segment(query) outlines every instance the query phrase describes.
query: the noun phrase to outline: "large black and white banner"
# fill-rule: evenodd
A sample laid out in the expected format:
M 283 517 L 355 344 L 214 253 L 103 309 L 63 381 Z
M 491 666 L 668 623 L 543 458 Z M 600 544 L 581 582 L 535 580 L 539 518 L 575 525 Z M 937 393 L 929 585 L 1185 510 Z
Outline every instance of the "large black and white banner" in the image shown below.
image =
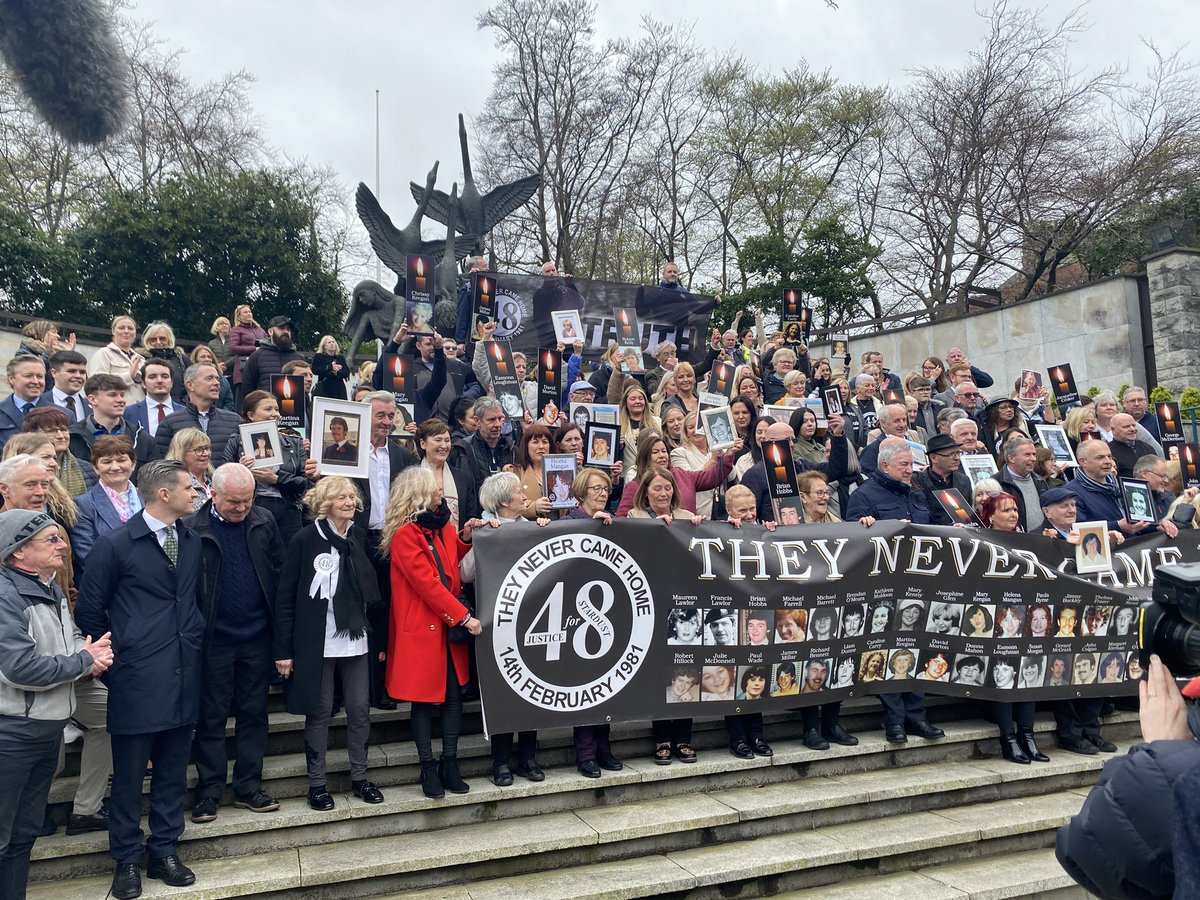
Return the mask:
M 552 311 L 575 311 L 580 314 L 583 326 L 584 356 L 595 361 L 619 336 L 613 311 L 617 308 L 635 308 L 648 365 L 653 366 L 652 352 L 659 343 L 672 342 L 678 347 L 678 359 L 699 362 L 703 357 L 708 339 L 707 331 L 715 302 L 713 298 L 662 290 L 656 286 L 644 286 L 585 279 L 499 274 L 496 278 L 495 314 L 497 323 L 496 338 L 510 341 L 513 348 L 532 356 L 540 347 L 555 347 Z
M 540 530 L 508 527 L 476 532 L 476 596 L 485 631 L 476 644 L 485 726 L 489 733 L 534 728 L 787 709 L 871 694 L 910 691 L 1008 701 L 1137 693 L 1137 605 L 1150 595 L 1154 567 L 1200 558 L 1196 541 L 1158 535 L 1132 540 L 1114 552 L 1114 572 L 1084 577 L 1075 573 L 1074 546 L 1038 536 L 893 523 L 784 527 L 771 534 L 758 526 L 622 521 L 609 526 L 585 521 L 554 523 Z

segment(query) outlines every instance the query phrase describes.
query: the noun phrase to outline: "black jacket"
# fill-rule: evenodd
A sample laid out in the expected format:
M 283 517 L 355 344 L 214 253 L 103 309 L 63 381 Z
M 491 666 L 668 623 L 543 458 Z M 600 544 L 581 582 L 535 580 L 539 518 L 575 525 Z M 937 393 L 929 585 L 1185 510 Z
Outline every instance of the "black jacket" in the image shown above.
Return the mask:
M 302 439 L 293 435 L 280 433 L 283 462 L 276 471 L 277 480 L 274 486 L 282 495 L 286 503 L 293 506 L 300 506 L 301 498 L 314 483 L 304 474 L 305 465 L 309 456 L 305 453 Z M 220 462 L 239 462 L 242 455 L 242 443 L 240 433 L 235 433 L 226 441 Z M 220 464 L 216 459 L 214 453 L 214 465 Z M 256 484 L 256 494 L 261 485 Z
M 951 473 L 951 477 L 946 484 L 934 484 L 934 474 L 930 467 L 913 474 L 912 486 L 923 492 L 930 514 L 930 522 L 934 525 L 950 526 L 955 524 L 933 495 L 937 491 L 952 488 L 958 490 L 968 504 L 973 507 L 973 487 L 969 477 L 959 469 Z
M 90 552 L 75 610 L 75 619 L 83 634 L 102 635 L 111 631 L 114 665 L 101 677 L 108 689 L 107 730 L 112 734 L 145 734 L 193 725 L 200 711 L 202 645 L 205 625 L 198 607 L 201 540 L 186 527 L 178 527 L 178 563 L 173 566 L 140 512 L 123 527 L 99 537 Z
M 878 520 L 897 520 L 906 519 L 913 524 L 931 524 L 931 515 L 922 490 L 913 488 L 887 476 L 882 470 L 878 470 L 851 495 L 842 518 L 847 521 L 857 520 L 865 516 L 870 516 Z
M 484 480 L 492 474 L 492 459 L 491 450 L 477 431 L 462 447 L 455 447 L 452 451 L 449 462 L 452 466 L 465 470 L 471 477 L 472 493 L 476 499 Z M 501 471 L 505 465 L 515 464 L 515 441 L 513 437 L 501 434 L 497 444 L 496 465 L 495 471 Z
M 281 350 L 273 345 L 262 346 L 247 358 L 242 375 L 244 394 L 256 389 L 270 391 L 270 380 L 272 376 L 282 374 L 284 364 L 294 360 L 305 360 L 304 356 L 294 349 Z
M 245 521 L 248 548 L 262 594 L 273 617 L 274 607 L 284 549 L 274 517 L 269 513 L 252 506 Z M 204 636 L 206 641 L 211 635 L 216 616 L 216 605 L 219 593 L 222 551 L 211 525 L 212 503 L 210 498 L 195 514 L 183 521 L 200 539 L 201 545 L 199 608 L 205 624 Z
M 158 458 L 165 458 L 174 434 L 187 428 L 200 428 L 199 412 L 195 406 L 189 402 L 184 402 L 181 408 L 166 417 L 158 427 L 155 439 Z M 239 434 L 238 427 L 242 421 L 237 414 L 214 407 L 210 408 L 207 434 L 212 444 L 214 456 L 220 453 L 231 437 Z
M 312 370 L 316 381 L 313 391 L 314 396 L 343 400 L 347 399 L 347 386 L 350 373 L 350 369 L 344 356 L 340 354 L 330 355 L 323 353 L 315 353 L 312 359 Z M 331 370 L 334 362 L 341 366 L 341 370 L 336 374 Z
M 1089 892 L 1101 897 L 1143 898 L 1171 896 L 1176 884 L 1172 856 L 1172 816 L 1174 783 L 1200 764 L 1200 744 L 1196 741 L 1161 741 L 1133 746 L 1127 754 L 1107 761 L 1099 782 L 1089 794 L 1079 814 L 1057 831 L 1056 854 L 1063 868 Z M 1194 711 L 1189 715 L 1190 725 L 1197 717 Z

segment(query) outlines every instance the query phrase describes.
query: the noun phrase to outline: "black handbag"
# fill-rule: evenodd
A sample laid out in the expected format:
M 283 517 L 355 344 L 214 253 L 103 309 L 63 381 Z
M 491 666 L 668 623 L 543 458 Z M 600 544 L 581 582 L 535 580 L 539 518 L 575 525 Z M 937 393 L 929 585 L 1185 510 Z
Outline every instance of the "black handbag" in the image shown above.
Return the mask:
M 435 561 L 441 582 L 446 589 L 450 590 L 450 583 L 435 543 L 427 532 L 425 537 Z M 473 641 L 473 637 L 464 625 L 455 625 L 448 628 L 448 641 L 455 643 L 469 643 Z M 466 607 L 470 616 L 474 618 L 475 612 L 473 599 L 460 594 L 457 599 Z

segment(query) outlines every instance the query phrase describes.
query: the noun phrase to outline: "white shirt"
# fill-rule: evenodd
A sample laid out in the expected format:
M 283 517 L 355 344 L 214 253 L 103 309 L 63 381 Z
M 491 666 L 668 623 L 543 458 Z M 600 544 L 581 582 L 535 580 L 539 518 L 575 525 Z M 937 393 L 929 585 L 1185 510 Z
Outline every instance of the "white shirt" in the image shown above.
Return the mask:
M 155 518 L 147 511 L 143 509 L 142 515 L 147 525 L 154 534 L 161 548 L 165 544 L 166 532 L 168 528 L 176 528 L 175 524 L 168 525 Z M 176 529 L 176 535 L 178 539 L 178 532 Z
M 378 448 L 372 445 L 370 450 L 369 481 L 371 500 L 371 508 L 367 529 L 375 531 L 382 530 L 384 526 L 386 509 L 389 498 L 391 481 L 390 458 L 387 445 Z
M 324 650 L 324 658 L 339 658 L 360 656 L 368 652 L 368 640 L 365 634 L 357 639 L 342 635 L 338 635 L 332 598 L 327 604 Z M 331 546 L 328 552 L 333 558 L 334 564 L 330 577 L 330 597 L 336 592 L 340 570 L 340 555 L 336 549 Z M 333 526 L 326 519 L 315 523 L 324 536 L 326 529 L 332 530 Z
M 52 399 L 55 404 L 65 409 L 71 410 L 74 415 L 74 421 L 78 422 L 82 422 L 86 416 L 81 395 L 77 393 L 69 397 L 65 392 L 60 391 L 57 387 L 52 387 Z
M 149 397 L 146 398 L 147 411 L 148 429 L 151 437 L 155 437 L 158 425 L 158 411 L 160 402 Z M 170 416 L 174 411 L 173 402 L 169 398 L 161 403 L 164 408 L 164 416 Z

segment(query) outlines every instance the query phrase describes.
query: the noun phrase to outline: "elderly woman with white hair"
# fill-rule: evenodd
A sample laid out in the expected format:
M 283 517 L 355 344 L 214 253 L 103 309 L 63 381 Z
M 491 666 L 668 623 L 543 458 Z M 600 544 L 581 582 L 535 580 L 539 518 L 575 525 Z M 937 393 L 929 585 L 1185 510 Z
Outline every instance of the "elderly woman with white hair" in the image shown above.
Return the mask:
M 500 524 L 530 524 L 533 520 L 541 528 L 549 524 L 550 518 L 542 517 L 532 520 L 525 518 L 524 511 L 527 500 L 526 490 L 519 478 L 511 472 L 500 472 L 488 477 L 480 486 L 479 499 L 485 516 Z M 493 782 L 498 786 L 510 786 L 513 782 L 513 733 L 491 735 Z M 521 731 L 518 736 L 518 749 L 515 772 L 533 782 L 541 782 L 546 777 L 536 760 L 537 731 Z M 469 563 L 469 580 L 473 580 L 473 554 L 468 554 L 463 561 Z

